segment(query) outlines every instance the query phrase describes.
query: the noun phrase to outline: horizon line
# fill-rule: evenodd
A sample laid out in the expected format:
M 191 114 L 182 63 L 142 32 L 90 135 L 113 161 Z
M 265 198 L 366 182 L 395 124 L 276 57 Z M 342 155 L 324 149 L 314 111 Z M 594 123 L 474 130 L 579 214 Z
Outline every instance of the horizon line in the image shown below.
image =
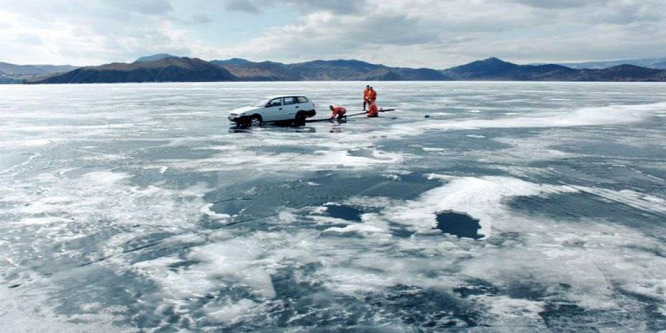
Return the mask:
M 199 59 L 207 62 L 218 61 L 227 61 L 237 59 L 255 63 L 270 62 L 288 65 L 298 64 L 319 61 L 357 61 L 375 65 L 399 68 L 429 69 L 444 70 L 433 67 L 420 67 L 416 66 L 412 67 L 386 65 L 382 63 L 374 63 L 369 61 L 353 58 L 346 58 L 328 59 L 322 58 L 296 62 L 283 62 L 272 60 L 249 60 L 245 58 L 233 57 L 226 59 L 212 59 L 208 60 L 201 57 L 191 56 L 182 56 L 165 53 L 156 53 L 145 56 L 141 56 L 133 60 L 123 61 L 115 61 L 94 65 L 78 65 L 66 64 L 36 63 L 25 64 L 13 63 L 4 61 L 0 61 L 0 63 L 19 66 L 69 66 L 81 68 L 86 67 L 93 67 L 102 66 L 115 63 L 131 64 L 142 58 L 160 55 L 169 55 L 170 57 L 181 58 Z M 627 58 L 623 59 L 595 60 L 567 61 L 547 62 L 534 61 L 525 63 L 514 62 L 497 56 L 489 56 L 484 58 L 480 58 L 462 64 L 456 65 L 446 68 L 447 69 L 479 61 L 489 60 L 494 58 L 502 61 L 518 65 L 547 65 L 551 64 L 555 65 L 578 64 L 602 62 L 635 61 L 638 60 L 655 60 L 666 59 L 666 56 L 660 57 Z

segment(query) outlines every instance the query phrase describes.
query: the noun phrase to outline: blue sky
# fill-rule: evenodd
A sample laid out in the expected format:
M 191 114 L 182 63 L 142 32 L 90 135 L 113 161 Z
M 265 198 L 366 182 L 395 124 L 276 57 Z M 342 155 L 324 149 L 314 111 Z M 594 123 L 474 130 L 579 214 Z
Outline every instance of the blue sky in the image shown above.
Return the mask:
M 190 0 L 0 0 L 0 61 L 22 64 L 46 63 L 51 64 L 94 65 L 117 61 L 131 61 L 141 56 L 162 53 L 202 58 L 208 60 L 238 57 L 256 61 L 270 60 L 290 63 L 319 59 L 355 59 L 395 66 L 445 68 L 478 59 L 494 56 L 518 63 L 604 60 L 666 56 L 666 1 L 660 0 L 412 0 L 363 0 L 351 1 L 329 0 L 228 0 L 214 1 Z

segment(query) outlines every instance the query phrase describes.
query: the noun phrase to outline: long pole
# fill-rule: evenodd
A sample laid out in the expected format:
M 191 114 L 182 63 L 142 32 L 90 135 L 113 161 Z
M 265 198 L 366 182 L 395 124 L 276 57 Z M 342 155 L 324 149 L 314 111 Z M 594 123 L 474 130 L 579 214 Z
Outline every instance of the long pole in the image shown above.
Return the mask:
M 330 118 L 321 118 L 319 119 L 314 119 L 306 120 L 306 122 L 317 122 L 330 121 Z M 367 114 L 367 112 L 360 112 L 358 113 L 350 114 L 346 116 L 346 118 L 358 116 Z M 382 109 L 377 111 L 381 112 L 387 112 L 396 111 L 396 109 Z

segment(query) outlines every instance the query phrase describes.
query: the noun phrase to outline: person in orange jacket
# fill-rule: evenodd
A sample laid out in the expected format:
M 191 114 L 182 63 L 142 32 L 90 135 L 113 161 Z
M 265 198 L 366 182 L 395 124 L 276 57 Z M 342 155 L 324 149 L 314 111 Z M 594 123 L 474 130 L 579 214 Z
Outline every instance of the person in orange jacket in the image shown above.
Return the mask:
M 330 118 L 330 120 L 332 120 L 337 117 L 338 119 L 342 119 L 345 115 L 346 113 L 346 109 L 342 106 L 338 106 L 330 105 L 329 107 L 332 112 L 332 114 Z
M 378 117 L 378 113 L 379 111 L 377 106 L 375 102 L 374 101 L 370 101 L 370 102 L 367 113 L 367 117 Z
M 367 85 L 365 90 L 363 92 L 363 111 L 367 110 L 366 109 L 366 105 L 369 104 L 369 98 L 371 89 L 369 85 Z
M 373 87 L 368 88 L 370 89 L 369 93 L 368 98 L 371 102 L 375 102 L 377 97 L 377 93 L 373 88 Z

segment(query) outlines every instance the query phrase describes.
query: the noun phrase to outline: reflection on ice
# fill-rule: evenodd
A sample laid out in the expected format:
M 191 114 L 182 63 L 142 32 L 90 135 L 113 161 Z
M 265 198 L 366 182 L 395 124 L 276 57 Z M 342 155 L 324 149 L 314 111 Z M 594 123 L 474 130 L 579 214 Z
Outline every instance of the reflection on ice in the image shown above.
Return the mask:
M 235 126 L 229 127 L 229 133 L 242 133 L 265 132 L 270 132 L 270 131 L 287 133 L 291 132 L 300 133 L 313 133 L 317 132 L 317 127 L 305 126 L 281 125 L 273 124 L 271 125 L 264 125 L 260 128 L 242 127 L 237 127 Z

